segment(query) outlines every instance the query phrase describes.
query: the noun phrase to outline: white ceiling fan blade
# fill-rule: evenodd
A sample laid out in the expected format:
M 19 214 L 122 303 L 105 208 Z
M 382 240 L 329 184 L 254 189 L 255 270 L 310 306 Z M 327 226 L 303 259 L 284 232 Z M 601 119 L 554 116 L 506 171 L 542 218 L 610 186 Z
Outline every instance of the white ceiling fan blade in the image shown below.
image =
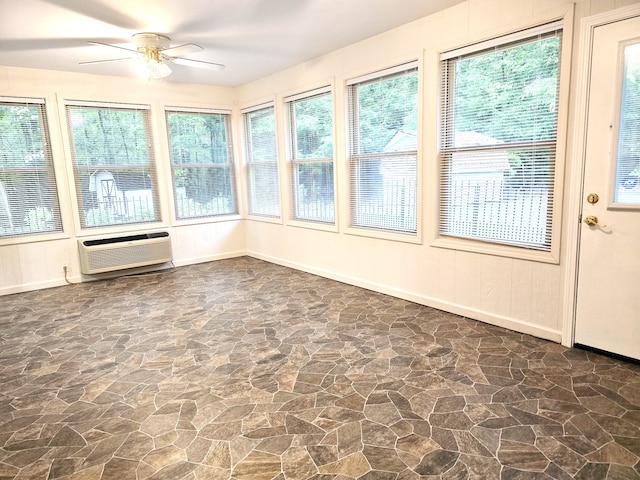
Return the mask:
M 225 67 L 224 65 L 215 63 L 202 61 L 198 60 L 187 59 L 179 57 L 173 58 L 169 57 L 173 62 L 177 64 L 186 66 L 217 71 L 222 71 Z
M 123 8 L 107 6 L 105 2 L 101 2 L 82 0 L 44 0 L 45 2 L 59 7 L 85 17 L 116 26 L 123 29 L 128 29 L 135 30 L 143 28 L 144 24 L 137 19 L 126 14 Z
M 7 51 L 25 51 L 37 49 L 47 50 L 52 49 L 61 49 L 83 47 L 85 43 L 84 39 L 68 37 L 70 38 L 28 38 L 6 39 L 0 40 L 0 50 Z M 114 38 L 101 38 L 100 41 L 107 44 L 120 42 L 122 39 Z
M 133 59 L 135 57 L 126 57 L 124 58 L 118 58 L 101 60 L 89 61 L 79 62 L 79 64 L 83 65 L 94 64 L 107 63 L 120 61 L 129 60 Z
M 161 51 L 164 54 L 173 57 L 185 55 L 199 52 L 205 49 L 201 46 L 196 44 L 190 43 L 185 44 L 169 48 Z
M 100 42 L 94 41 L 88 41 L 89 44 L 96 45 L 104 46 L 118 49 L 123 50 L 137 54 L 141 53 L 137 51 L 132 49 L 115 45 Z

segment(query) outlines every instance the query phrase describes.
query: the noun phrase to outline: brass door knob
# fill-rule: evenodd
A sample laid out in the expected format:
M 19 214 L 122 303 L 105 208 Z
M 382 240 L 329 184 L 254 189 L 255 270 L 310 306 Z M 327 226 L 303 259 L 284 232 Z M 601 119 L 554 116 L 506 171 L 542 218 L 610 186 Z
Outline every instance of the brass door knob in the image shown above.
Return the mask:
M 589 226 L 597 226 L 598 224 L 598 219 L 597 217 L 593 215 L 589 215 L 584 219 L 584 223 L 588 225 Z

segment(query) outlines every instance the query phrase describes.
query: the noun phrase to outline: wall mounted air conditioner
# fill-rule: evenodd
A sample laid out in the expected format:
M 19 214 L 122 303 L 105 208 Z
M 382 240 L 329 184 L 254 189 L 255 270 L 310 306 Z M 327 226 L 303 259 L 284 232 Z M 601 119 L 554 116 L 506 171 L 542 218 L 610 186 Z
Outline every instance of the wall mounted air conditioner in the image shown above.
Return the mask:
M 160 264 L 172 261 L 171 239 L 168 232 L 154 232 L 156 233 L 137 234 L 106 238 L 79 240 L 79 249 L 81 270 L 83 274 L 96 274 L 138 267 Z

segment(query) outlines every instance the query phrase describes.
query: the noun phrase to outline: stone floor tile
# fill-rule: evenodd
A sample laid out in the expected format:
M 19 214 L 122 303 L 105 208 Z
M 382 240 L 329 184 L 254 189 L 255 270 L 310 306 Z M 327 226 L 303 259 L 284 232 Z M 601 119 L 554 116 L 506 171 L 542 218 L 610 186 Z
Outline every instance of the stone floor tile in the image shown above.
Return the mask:
M 439 449 L 428 453 L 422 459 L 419 465 L 414 468 L 415 472 L 421 475 L 440 475 L 445 473 L 452 468 L 458 459 L 460 454 L 456 452 Z
M 241 460 L 233 469 L 232 476 L 241 479 L 254 479 L 258 480 L 265 479 L 274 479 L 282 469 L 281 460 L 281 456 L 254 451 L 248 455 L 245 459 Z
M 640 478 L 640 366 L 588 352 L 577 350 L 426 307 L 246 257 L 145 274 L 0 297 L 0 477 L 4 480 L 199 479 L 332 480 L 627 479 Z

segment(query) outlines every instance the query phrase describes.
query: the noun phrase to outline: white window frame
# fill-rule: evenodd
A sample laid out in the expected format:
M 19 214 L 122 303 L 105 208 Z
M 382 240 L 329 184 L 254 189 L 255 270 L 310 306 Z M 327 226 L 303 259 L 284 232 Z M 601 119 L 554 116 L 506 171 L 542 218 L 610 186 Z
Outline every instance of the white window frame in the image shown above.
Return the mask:
M 163 212 L 160 194 L 160 188 L 154 137 L 153 133 L 153 120 L 150 105 L 130 103 L 74 100 L 64 100 L 64 117 L 67 123 L 67 137 L 71 170 L 73 174 L 73 180 L 68 183 L 73 185 L 74 192 L 73 199 L 76 211 L 76 219 L 79 235 L 91 235 L 101 232 L 105 233 L 138 230 L 143 230 L 156 227 L 163 222 Z M 133 222 L 104 223 L 97 225 L 86 225 L 86 221 L 82 218 L 85 214 L 82 202 L 83 201 L 77 163 L 73 138 L 73 127 L 70 121 L 70 111 L 72 107 L 93 109 L 118 109 L 144 112 L 145 139 L 147 151 L 147 163 L 145 167 L 149 171 L 154 218 L 149 220 Z
M 12 97 L 6 97 L 0 96 L 0 104 L 14 104 L 18 106 L 32 105 L 40 107 L 40 114 L 38 119 L 43 145 L 45 164 L 37 169 L 45 171 L 49 177 L 48 185 L 52 196 L 52 202 L 54 209 L 51 220 L 54 224 L 54 228 L 47 230 L 41 230 L 24 233 L 5 235 L 0 236 L 0 245 L 24 243 L 54 238 L 65 238 L 64 224 L 60 194 L 60 187 L 52 152 L 48 105 L 46 99 L 42 98 Z M 6 221 L 14 221 L 10 207 Z M 36 213 L 36 221 L 48 221 Z M 24 218 L 14 220 L 22 222 Z M 0 166 L 0 170 L 4 170 L 4 167 Z M 5 201 L 1 197 L 0 201 Z
M 463 46 L 442 51 L 438 58 L 439 64 L 438 71 L 442 71 L 441 62 L 445 59 L 528 38 L 552 30 L 562 30 L 559 70 L 560 75 L 557 105 L 558 109 L 556 138 L 555 167 L 553 188 L 553 206 L 551 212 L 551 247 L 549 251 L 541 251 L 503 244 L 489 243 L 477 240 L 445 236 L 439 233 L 439 217 L 431 233 L 430 245 L 435 247 L 486 254 L 553 264 L 560 264 L 560 251 L 564 174 L 569 92 L 569 75 L 571 59 L 572 30 L 573 10 L 559 9 L 560 13 L 554 16 L 541 17 L 528 25 L 523 25 L 521 29 Z M 440 192 L 441 154 L 442 144 L 438 144 L 438 163 L 433 184 L 438 197 Z M 443 85 L 441 83 L 438 98 L 438 128 L 441 129 Z M 441 207 L 438 201 L 437 213 Z
M 278 142 L 277 112 L 275 106 L 275 102 L 271 101 L 259 104 L 241 109 L 242 123 L 242 131 L 244 159 L 244 175 L 246 199 L 246 216 L 248 219 L 282 224 L 282 202 Z M 275 215 L 261 214 L 252 211 L 251 193 L 251 170 L 254 166 L 260 164 L 273 164 L 276 168 L 276 184 L 278 200 L 278 213 Z M 247 115 L 260 110 L 265 110 L 270 108 L 273 110 L 274 120 L 274 144 L 276 145 L 275 160 L 268 162 L 254 162 L 252 158 L 253 154 L 251 147 L 251 140 L 249 136 L 250 132 L 247 123 Z
M 170 173 L 172 185 L 173 199 L 173 215 L 176 222 L 181 224 L 204 223 L 223 221 L 240 218 L 238 202 L 238 190 L 237 186 L 232 133 L 232 110 L 199 108 L 172 106 L 165 106 L 165 112 L 166 132 L 169 149 L 170 165 Z M 224 116 L 225 120 L 227 154 L 228 162 L 224 164 L 201 165 L 196 168 L 207 168 L 213 166 L 227 166 L 229 171 L 232 194 L 233 212 L 228 213 L 179 217 L 178 212 L 176 182 L 174 171 L 179 165 L 174 164 L 174 160 L 171 155 L 171 137 L 169 125 L 169 113 L 187 113 L 209 115 L 217 115 Z
M 619 83 L 616 90 L 615 110 L 618 116 L 613 123 L 612 136 L 611 157 L 616 160 L 611 162 L 611 168 L 609 176 L 610 180 L 607 198 L 607 208 L 611 210 L 615 210 L 640 211 L 640 201 L 636 202 L 625 202 L 617 200 L 616 191 L 618 183 L 618 179 L 620 163 L 620 155 L 619 150 L 622 145 L 622 112 L 625 89 L 626 77 L 626 63 L 625 54 L 627 47 L 634 46 L 640 49 L 640 39 L 639 37 L 623 42 L 619 46 L 618 61 L 618 72 L 620 72 Z
M 401 63 L 395 66 L 374 71 L 348 79 L 345 83 L 345 121 L 347 126 L 346 147 L 347 159 L 344 172 L 347 186 L 347 198 L 346 202 L 348 224 L 344 230 L 346 234 L 375 238 L 406 243 L 422 244 L 422 201 L 423 197 L 422 190 L 422 142 L 423 66 L 422 57 Z M 390 75 L 414 69 L 417 71 L 418 82 L 417 93 L 417 145 L 415 153 L 416 163 L 416 232 L 403 232 L 381 229 L 356 226 L 352 224 L 353 209 L 352 198 L 352 166 L 354 154 L 354 134 L 353 130 L 357 119 L 353 117 L 352 87 L 357 84 L 377 80 Z M 391 157 L 398 154 L 392 152 Z
M 336 157 L 335 152 L 335 113 L 334 94 L 332 85 L 325 86 L 286 96 L 283 99 L 286 123 L 286 146 L 288 166 L 287 170 L 288 176 L 289 197 L 291 201 L 288 225 L 331 231 L 337 231 L 337 223 L 338 217 Z M 309 99 L 322 95 L 329 95 L 331 103 L 331 131 L 333 148 L 331 157 L 322 158 L 302 159 L 296 158 L 296 145 L 297 141 L 295 129 L 296 125 L 292 110 L 296 101 Z M 297 187 L 295 169 L 297 165 L 310 165 L 316 163 L 331 163 L 333 182 L 333 221 L 325 221 L 305 218 L 296 215 L 296 191 Z

